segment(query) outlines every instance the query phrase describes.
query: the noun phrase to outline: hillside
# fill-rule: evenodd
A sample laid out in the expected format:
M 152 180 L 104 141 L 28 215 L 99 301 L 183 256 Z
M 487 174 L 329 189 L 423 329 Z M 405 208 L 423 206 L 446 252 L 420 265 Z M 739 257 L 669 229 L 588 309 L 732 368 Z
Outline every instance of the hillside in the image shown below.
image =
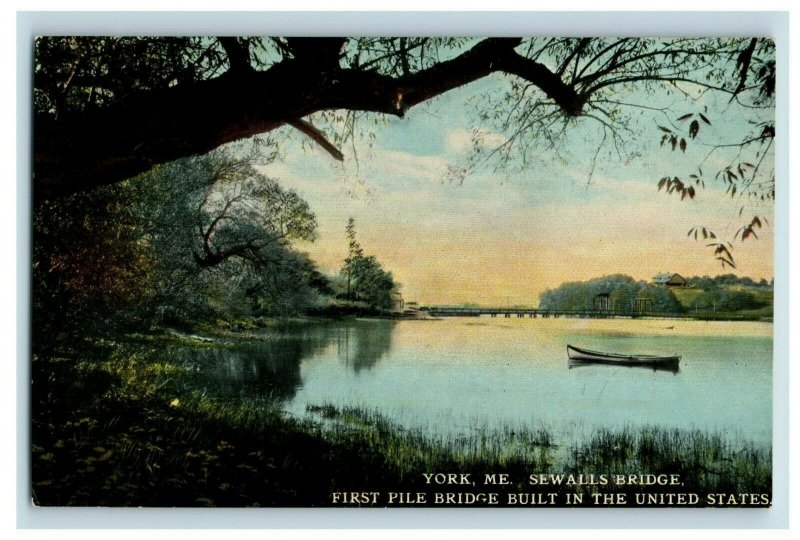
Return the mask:
M 543 309 L 566 310 L 598 309 L 598 296 L 607 296 L 607 309 L 620 313 L 633 312 L 636 302 L 644 302 L 649 314 L 677 315 L 682 314 L 704 319 L 743 320 L 773 320 L 773 285 L 762 279 L 758 282 L 731 274 L 715 276 L 691 277 L 687 279 L 687 286 L 669 287 L 636 280 L 629 276 L 616 274 L 581 282 L 569 282 L 543 292 L 538 306 Z
M 705 319 L 735 319 L 758 320 L 771 320 L 773 316 L 773 289 L 769 288 L 738 285 L 721 285 L 711 288 L 703 288 L 690 282 L 690 286 L 673 288 L 672 293 L 687 313 Z

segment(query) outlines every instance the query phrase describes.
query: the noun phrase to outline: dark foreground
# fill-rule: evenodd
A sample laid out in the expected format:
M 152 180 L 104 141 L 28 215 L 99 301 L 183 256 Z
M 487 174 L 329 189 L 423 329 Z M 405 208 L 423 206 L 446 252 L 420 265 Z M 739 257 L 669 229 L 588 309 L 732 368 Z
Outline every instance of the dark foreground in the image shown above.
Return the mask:
M 270 401 L 218 399 L 196 384 L 191 372 L 159 355 L 158 342 L 122 341 L 89 344 L 35 355 L 32 364 L 32 496 L 34 504 L 46 506 L 565 506 L 768 506 L 771 502 L 771 452 L 746 443 L 734 444 L 715 434 L 652 428 L 601 432 L 573 447 L 560 447 L 548 431 L 484 433 L 457 443 L 436 441 L 393 424 L 374 412 L 322 404 L 310 410 L 313 421 L 288 418 Z

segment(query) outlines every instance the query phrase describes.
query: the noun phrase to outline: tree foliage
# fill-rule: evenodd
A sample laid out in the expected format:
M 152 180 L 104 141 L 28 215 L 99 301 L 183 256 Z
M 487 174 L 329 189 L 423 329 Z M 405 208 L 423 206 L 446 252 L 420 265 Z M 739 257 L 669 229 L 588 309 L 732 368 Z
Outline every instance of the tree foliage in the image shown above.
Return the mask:
M 642 281 L 637 281 L 626 275 L 616 274 L 581 282 L 571 282 L 565 283 L 554 289 L 548 289 L 541 294 L 539 304 L 540 309 L 576 311 L 598 309 L 594 302 L 598 294 L 609 294 L 609 310 L 624 313 L 632 313 L 636 311 L 636 299 L 646 299 L 647 312 L 678 313 L 682 311 L 682 307 L 670 290 L 664 287 L 652 285 Z
M 34 344 L 48 343 L 62 335 L 77 329 L 89 332 L 102 332 L 112 323 L 128 323 L 135 321 L 139 303 L 151 299 L 154 290 L 148 286 L 154 275 L 155 263 L 150 252 L 142 241 L 141 231 L 137 225 L 135 210 L 127 197 L 129 189 L 121 185 L 86 193 L 79 193 L 58 200 L 47 201 L 35 208 L 32 221 L 32 307 Z
M 177 324 L 230 316 L 297 313 L 318 305 L 331 290 L 326 278 L 318 271 L 309 257 L 293 248 L 292 241 L 315 239 L 316 220 L 307 203 L 292 190 L 287 190 L 255 169 L 252 157 L 227 150 L 158 167 L 139 178 L 90 192 L 44 202 L 35 211 L 34 312 L 46 319 L 65 310 L 82 323 L 102 317 L 119 322 L 120 314 L 141 324 Z
M 770 289 L 774 285 L 763 278 L 757 282 L 747 276 L 739 276 L 730 274 L 723 274 L 711 277 L 709 276 L 694 276 L 687 278 L 687 284 L 692 287 L 698 287 L 707 290 L 709 290 L 725 286 L 734 286 L 751 288 Z
M 738 276 L 734 274 L 723 274 L 712 277 L 708 276 L 694 276 L 687 279 L 688 287 L 701 290 L 702 294 L 694 295 L 694 299 L 687 308 L 698 310 L 734 311 L 758 309 L 771 304 L 771 300 L 766 300 L 773 295 L 773 284 L 762 278 L 757 282 L 746 276 Z
M 348 239 L 348 254 L 340 273 L 345 282 L 344 298 L 351 301 L 362 302 L 372 309 L 387 310 L 393 307 L 394 302 L 393 293 L 398 289 L 391 272 L 385 271 L 374 256 L 366 256 L 356 237 L 355 222 L 351 216 L 348 220 L 346 228 Z
M 150 173 L 154 178 L 139 178 L 140 213 L 148 228 L 146 238 L 158 256 L 162 281 L 159 291 L 165 295 L 164 305 L 171 309 L 203 290 L 198 299 L 216 305 L 217 311 L 251 314 L 298 312 L 317 302 L 317 287 L 324 288 L 323 279 L 308 256 L 293 249 L 290 242 L 297 240 L 314 241 L 316 220 L 307 203 L 293 191 L 284 189 L 273 179 L 266 177 L 255 169 L 251 156 L 240 157 L 230 152 L 215 152 L 206 156 L 184 160 L 159 168 Z M 155 185 L 160 200 L 152 201 Z

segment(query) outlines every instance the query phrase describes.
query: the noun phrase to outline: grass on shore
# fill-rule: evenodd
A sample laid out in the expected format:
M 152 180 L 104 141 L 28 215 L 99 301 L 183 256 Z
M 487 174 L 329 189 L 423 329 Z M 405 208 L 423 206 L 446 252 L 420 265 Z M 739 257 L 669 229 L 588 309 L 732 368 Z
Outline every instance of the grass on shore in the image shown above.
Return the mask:
M 554 441 L 554 436 L 546 429 L 500 429 L 453 440 L 433 439 L 416 431 L 403 429 L 376 412 L 354 407 L 337 408 L 329 404 L 309 407 L 309 411 L 334 421 L 324 433 L 334 441 L 353 439 L 361 441 L 387 460 L 387 464 L 398 471 L 402 478 L 419 476 L 420 471 L 456 470 L 471 473 L 476 476 L 497 471 L 508 473 L 516 480 L 514 488 L 531 492 L 526 480 L 530 474 L 614 475 L 647 474 L 679 474 L 683 483 L 681 490 L 700 494 L 724 492 L 771 493 L 771 451 L 746 442 L 733 442 L 716 433 L 651 426 L 638 428 L 627 427 L 617 430 L 602 429 L 588 439 L 561 449 Z M 604 492 L 637 491 L 637 487 L 604 486 Z

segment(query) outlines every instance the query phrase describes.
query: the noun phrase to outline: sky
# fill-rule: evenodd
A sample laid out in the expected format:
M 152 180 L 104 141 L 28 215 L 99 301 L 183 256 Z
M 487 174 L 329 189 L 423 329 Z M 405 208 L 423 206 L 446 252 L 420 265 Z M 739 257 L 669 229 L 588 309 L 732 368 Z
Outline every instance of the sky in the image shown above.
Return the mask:
M 470 132 L 479 127 L 474 109 L 474 95 L 489 94 L 508 82 L 502 76 L 495 76 L 455 90 L 409 110 L 403 118 L 385 117 L 375 126 L 369 116 L 359 122 L 375 138 L 370 142 L 363 138 L 344 145 L 345 161 L 341 164 L 298 134 L 282 146 L 281 158 L 263 167 L 263 172 L 307 199 L 318 220 L 317 240 L 295 244 L 299 250 L 307 251 L 325 273 L 337 273 L 347 253 L 345 226 L 349 216 L 355 219 L 358 241 L 399 281 L 404 299 L 426 305 L 461 304 L 536 306 L 542 291 L 568 281 L 577 281 L 618 273 L 649 281 L 655 273 L 674 272 L 685 276 L 727 274 L 705 243 L 686 236 L 692 226 L 706 226 L 721 238 L 732 239 L 746 216 L 761 215 L 770 223 L 757 231 L 759 240 L 734 241 L 735 273 L 757 279 L 773 277 L 773 204 L 749 206 L 739 218 L 743 199 L 726 197 L 724 184 L 713 181 L 713 172 L 728 163 L 720 151 L 704 162 L 706 185 L 693 201 L 657 191 L 657 181 L 665 175 L 687 178 L 707 155 L 712 143 L 733 142 L 747 129 L 739 108 L 709 94 L 691 106 L 675 95 L 625 96 L 629 101 L 672 106 L 671 118 L 702 109 L 712 120 L 682 154 L 659 146 L 660 133 L 656 124 L 667 122 L 664 116 L 636 113 L 621 159 L 608 144 L 602 149 L 592 171 L 592 161 L 599 139 L 598 123 L 581 118 L 569 129 L 560 158 L 554 150 L 537 150 L 525 169 L 514 173 L 495 172 L 491 166 L 482 167 L 459 183 L 447 179 L 447 166 L 464 164 L 470 148 Z M 504 142 L 506 135 L 481 128 L 488 143 Z

